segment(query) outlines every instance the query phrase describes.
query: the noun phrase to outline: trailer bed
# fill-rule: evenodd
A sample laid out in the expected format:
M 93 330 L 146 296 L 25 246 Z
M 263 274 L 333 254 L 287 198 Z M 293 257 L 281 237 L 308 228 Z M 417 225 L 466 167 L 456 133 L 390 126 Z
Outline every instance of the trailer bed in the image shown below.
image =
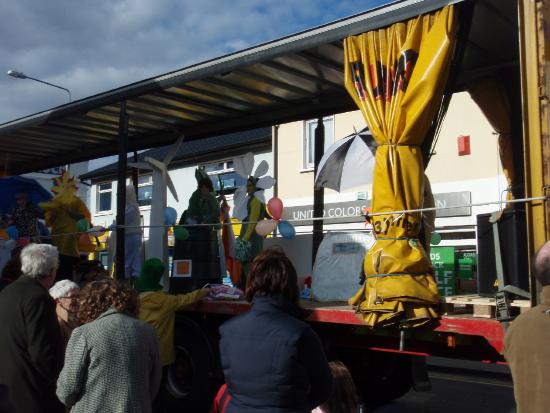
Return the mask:
M 396 328 L 370 329 L 365 326 L 352 307 L 343 302 L 319 302 L 311 300 L 301 300 L 300 304 L 306 310 L 307 316 L 306 320 L 312 323 L 317 331 L 337 330 L 340 334 L 331 334 L 333 343 L 365 347 L 372 350 L 409 353 L 407 354 L 454 356 L 491 362 L 502 362 L 503 336 L 503 325 L 494 318 L 475 317 L 473 314 L 445 315 L 424 327 L 402 331 Z M 249 310 L 250 304 L 245 301 L 205 301 L 189 310 L 207 315 L 234 316 Z M 365 340 L 358 340 L 358 336 L 362 336 Z

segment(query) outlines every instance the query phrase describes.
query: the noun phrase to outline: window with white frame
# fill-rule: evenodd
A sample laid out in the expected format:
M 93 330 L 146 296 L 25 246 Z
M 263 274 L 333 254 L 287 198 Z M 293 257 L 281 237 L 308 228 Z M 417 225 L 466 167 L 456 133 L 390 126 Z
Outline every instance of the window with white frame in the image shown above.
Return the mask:
M 314 168 L 315 154 L 315 130 L 317 126 L 317 119 L 313 120 L 304 121 L 303 159 L 303 169 L 310 169 Z M 324 150 L 326 151 L 334 142 L 334 116 L 322 118 L 325 131 Z
M 246 179 L 243 178 L 234 171 L 233 160 L 226 160 L 202 165 L 213 183 L 213 187 L 217 194 L 220 194 L 222 189 L 224 194 L 233 194 L 238 187 L 246 184 Z
M 152 175 L 144 175 L 138 177 L 138 206 L 150 206 L 152 201 L 152 187 L 153 189 Z
M 97 212 L 106 212 L 111 211 L 112 207 L 112 182 L 108 182 L 104 183 L 97 184 Z

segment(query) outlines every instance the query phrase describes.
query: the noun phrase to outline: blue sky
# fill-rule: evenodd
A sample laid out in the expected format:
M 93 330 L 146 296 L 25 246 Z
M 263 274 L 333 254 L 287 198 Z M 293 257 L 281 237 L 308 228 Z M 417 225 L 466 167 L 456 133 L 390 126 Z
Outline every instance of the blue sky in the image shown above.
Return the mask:
M 74 100 L 184 67 L 191 64 L 307 29 L 364 11 L 391 1 L 384 0 L 178 0 L 19 0 L 2 2 L 0 19 L 0 124 L 66 103 L 69 97 L 65 92 L 30 80 L 12 79 L 5 74 L 10 68 L 32 76 L 70 89 Z

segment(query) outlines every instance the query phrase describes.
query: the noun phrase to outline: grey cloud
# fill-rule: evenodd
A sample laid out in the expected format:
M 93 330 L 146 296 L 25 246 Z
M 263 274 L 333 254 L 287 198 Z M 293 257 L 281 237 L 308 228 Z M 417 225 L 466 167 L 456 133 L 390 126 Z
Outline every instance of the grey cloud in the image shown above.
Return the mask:
M 22 71 L 30 75 L 71 89 L 74 100 L 183 67 L 190 64 L 287 35 L 373 7 L 383 0 L 366 2 L 321 0 L 225 0 L 78 0 L 20 0 L 3 3 L 0 22 L 0 123 L 66 103 L 67 99 L 63 92 L 28 80 L 14 80 L 4 75 L 9 68 Z

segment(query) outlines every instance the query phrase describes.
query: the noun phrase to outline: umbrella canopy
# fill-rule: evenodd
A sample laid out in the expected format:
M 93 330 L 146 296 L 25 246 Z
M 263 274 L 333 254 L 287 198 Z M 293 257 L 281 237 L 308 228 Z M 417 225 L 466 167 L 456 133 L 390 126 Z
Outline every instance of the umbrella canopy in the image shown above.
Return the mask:
M 29 203 L 37 205 L 41 202 L 47 201 L 52 198 L 52 194 L 39 184 L 36 180 L 18 176 L 0 178 L 0 212 L 8 213 L 16 207 L 16 194 L 22 192 L 27 194 Z
M 327 149 L 319 164 L 315 182 L 316 189 L 323 187 L 332 189 L 340 192 L 346 189 L 371 183 L 374 165 L 374 156 L 376 152 L 377 145 L 370 131 L 366 127 L 360 131 L 352 134 L 336 142 Z

